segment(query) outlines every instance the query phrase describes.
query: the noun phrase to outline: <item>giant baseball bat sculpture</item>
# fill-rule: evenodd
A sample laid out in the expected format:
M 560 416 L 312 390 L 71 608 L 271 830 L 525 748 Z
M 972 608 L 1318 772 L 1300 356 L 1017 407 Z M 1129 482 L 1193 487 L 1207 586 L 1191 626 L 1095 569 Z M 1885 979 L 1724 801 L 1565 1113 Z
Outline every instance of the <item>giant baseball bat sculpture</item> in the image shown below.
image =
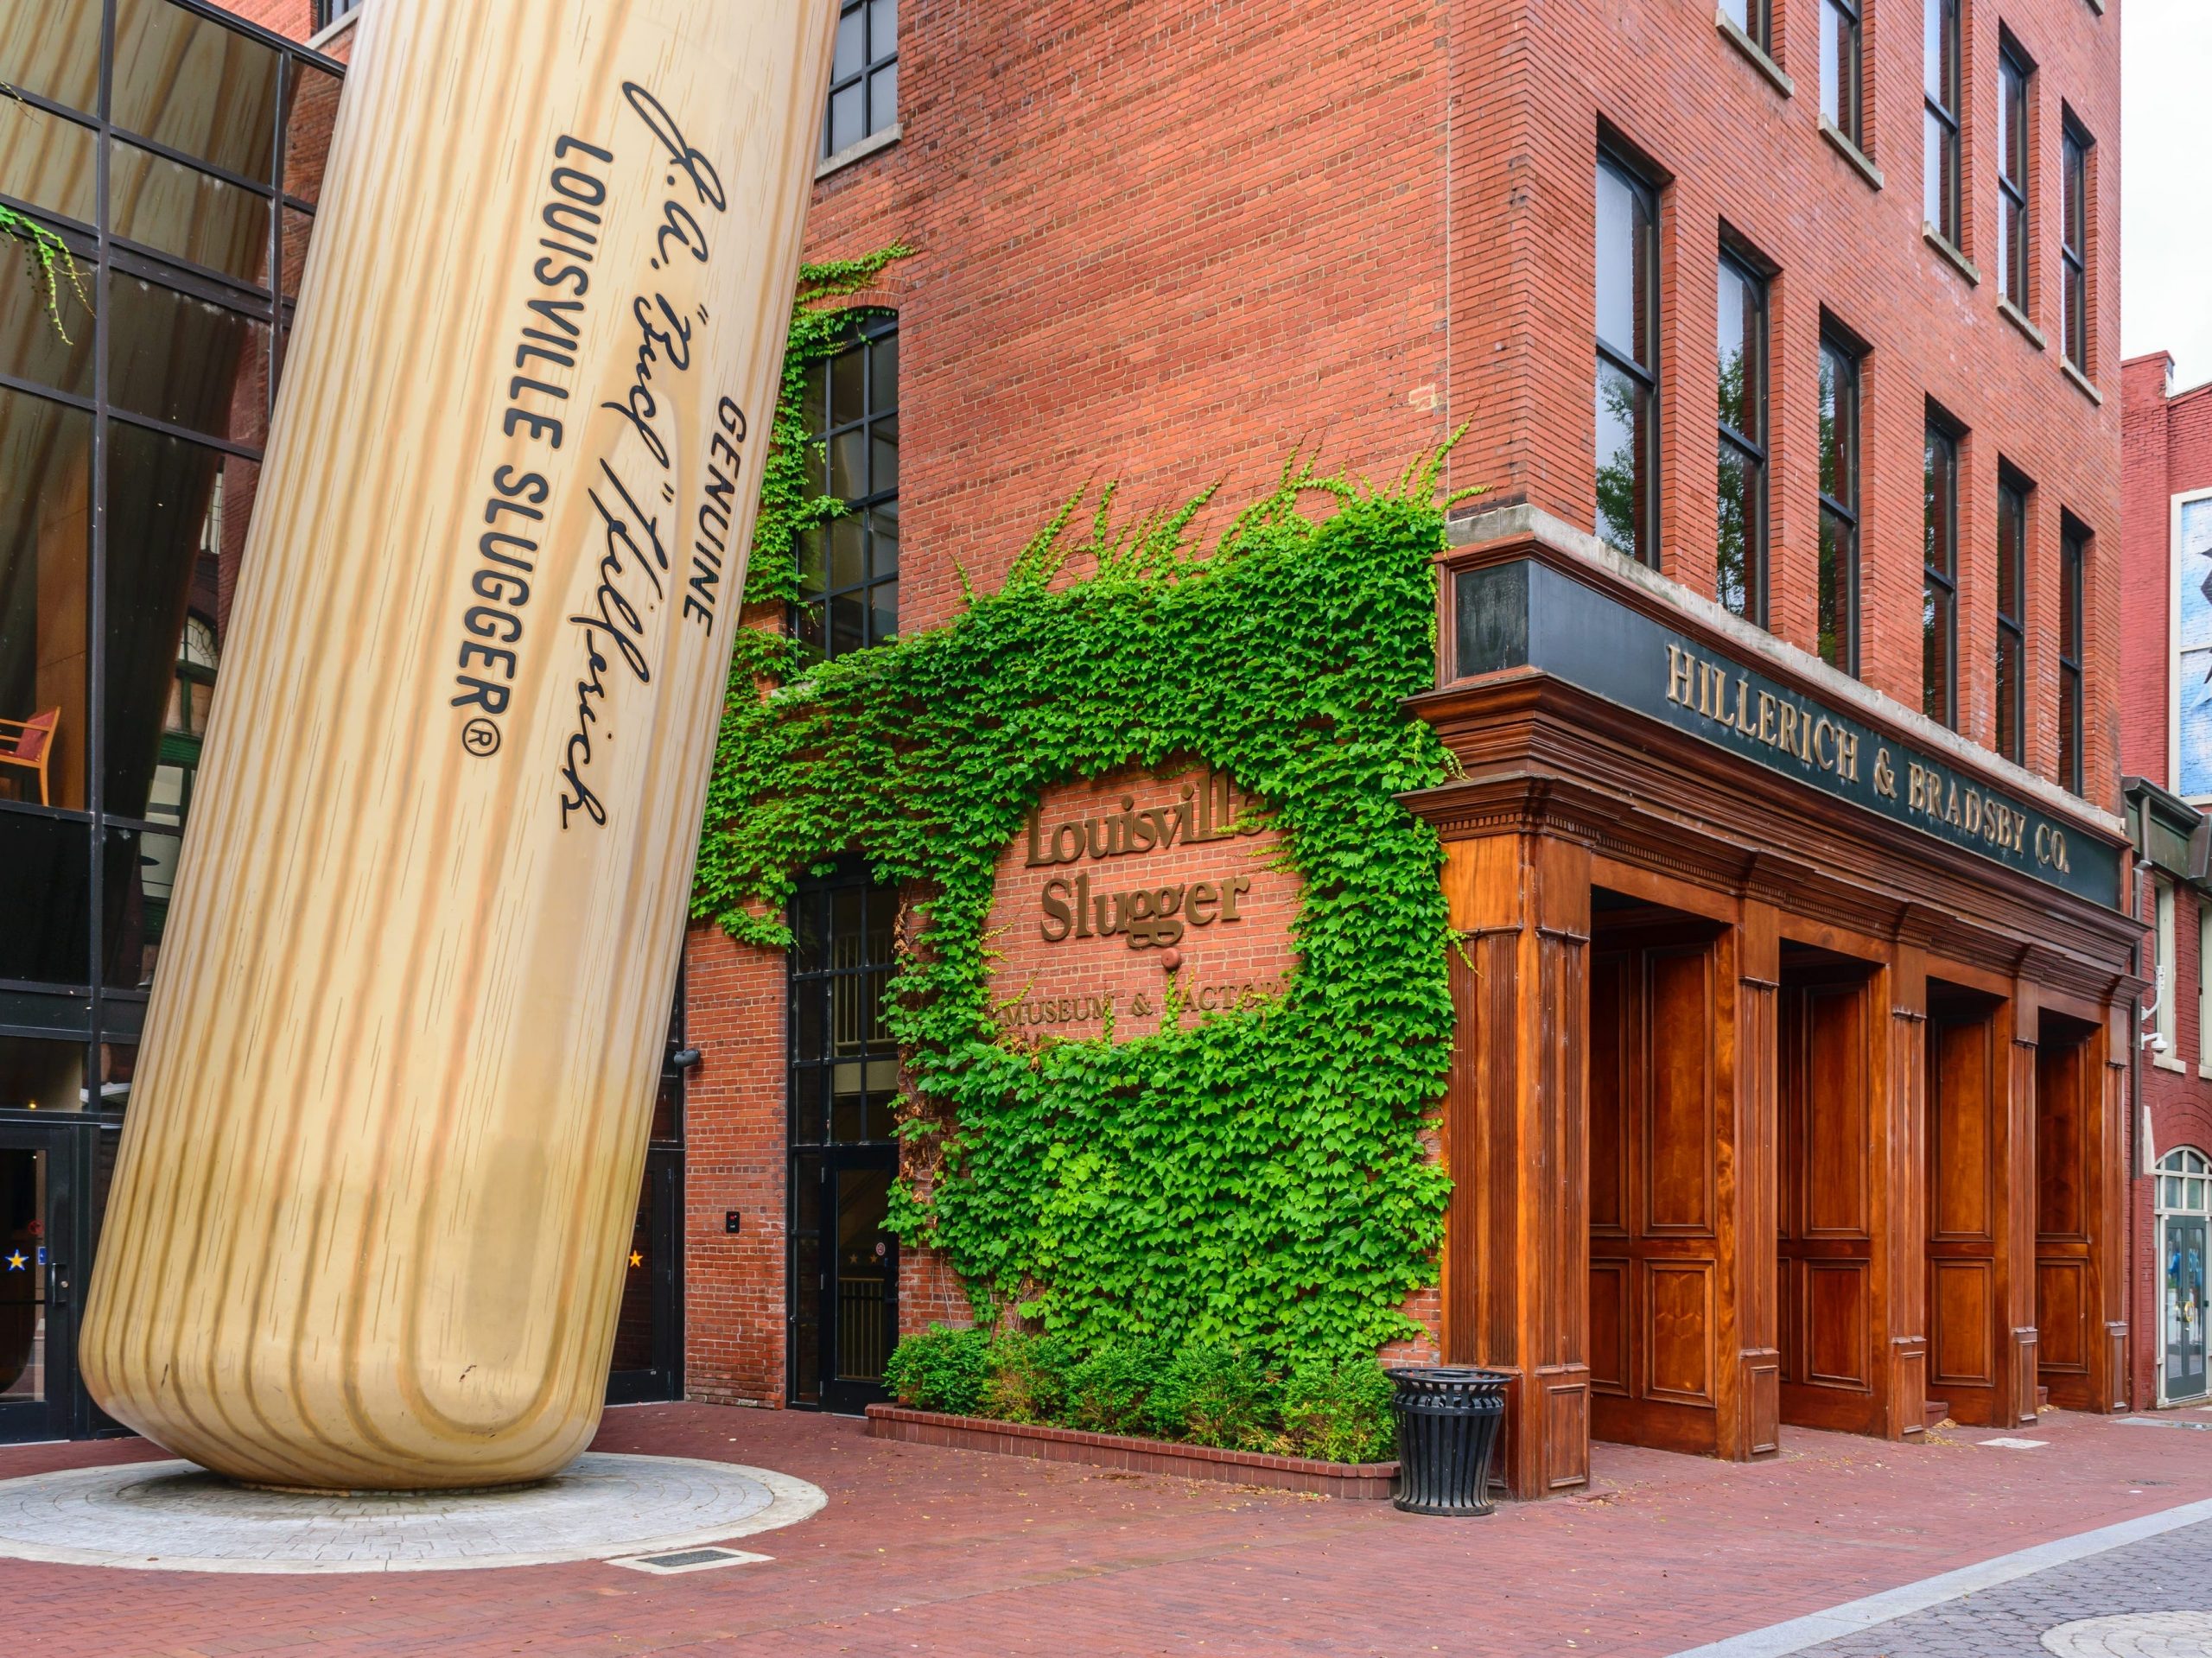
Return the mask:
M 823 110 L 835 0 L 372 0 L 343 103 L 79 1345 L 86 1383 L 107 1411 L 166 1447 L 243 1482 L 325 1490 L 465 1488 L 531 1481 L 567 1464 L 597 1426 Z

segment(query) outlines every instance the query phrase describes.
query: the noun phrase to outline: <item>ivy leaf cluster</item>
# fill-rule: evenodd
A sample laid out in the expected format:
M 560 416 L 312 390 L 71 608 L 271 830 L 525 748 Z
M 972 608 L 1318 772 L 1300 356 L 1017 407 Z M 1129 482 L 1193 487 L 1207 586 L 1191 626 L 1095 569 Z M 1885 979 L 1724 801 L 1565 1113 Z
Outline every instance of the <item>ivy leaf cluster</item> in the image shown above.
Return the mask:
M 733 671 L 702 835 L 694 912 L 748 944 L 789 947 L 785 914 L 798 879 L 851 852 L 911 902 L 885 1018 L 905 1057 L 906 1173 L 894 1190 L 892 1223 L 906 1243 L 943 1250 L 987 1324 L 1014 1318 L 1087 1344 L 1133 1338 L 1218 1343 L 1293 1362 L 1362 1356 L 1418 1329 L 1401 1311 L 1408 1294 L 1433 1282 L 1448 1184 L 1426 1139 L 1445 1084 L 1452 1032 L 1439 841 L 1396 797 L 1443 778 L 1446 753 L 1402 699 L 1428 686 L 1434 648 L 1433 558 L 1443 543 L 1440 451 L 1381 487 L 1294 466 L 1207 546 L 1192 531 L 1211 501 L 1124 522 L 1109 490 L 1072 499 L 1016 558 L 1005 581 L 942 626 L 827 662 L 810 661 L 759 618 Z M 1137 765 L 1160 768 L 1203 760 L 1264 800 L 1303 889 L 1293 935 L 1299 962 L 1281 997 L 1210 1015 L 1173 1006 L 1156 1035 L 1028 1042 L 1003 1033 L 991 1008 L 995 866 L 1046 788 Z M 811 492 L 809 435 L 797 410 L 810 351 L 835 348 L 804 300 L 796 319 L 747 600 L 789 600 L 794 537 L 830 512 Z

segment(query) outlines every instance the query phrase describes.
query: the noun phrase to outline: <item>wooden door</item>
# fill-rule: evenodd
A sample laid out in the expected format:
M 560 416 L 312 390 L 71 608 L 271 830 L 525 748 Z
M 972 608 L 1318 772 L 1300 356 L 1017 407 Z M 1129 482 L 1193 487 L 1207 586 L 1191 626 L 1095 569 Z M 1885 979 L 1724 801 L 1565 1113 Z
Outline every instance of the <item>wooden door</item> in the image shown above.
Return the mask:
M 2101 1277 L 2096 1241 L 2102 1061 L 2092 1027 L 2068 1036 L 2049 1028 L 2037 1052 L 2036 1287 L 2038 1377 L 2055 1404 L 2075 1409 L 2105 1409 L 2095 1375 L 2105 1340 Z
M 1717 985 L 1715 946 L 1708 940 L 1609 950 L 1593 959 L 1590 1026 L 1590 1352 L 1593 1438 L 1713 1454 L 1719 1452 L 1717 1318 L 1719 1236 L 1714 1034 L 1717 991 L 1733 998 L 1734 985 Z
M 2001 1145 L 2005 1056 L 1999 1050 L 1998 1020 L 1992 1015 L 1930 1016 L 1927 1051 L 1929 1398 L 1945 1402 L 1956 1420 L 1986 1425 L 2005 1420 L 1998 1406 L 2005 1335 L 2000 1319 Z
M 1881 1206 L 1872 1172 L 1873 1119 L 1867 980 L 1857 975 L 1831 982 L 1783 985 L 1779 1007 L 1779 1286 L 1781 1300 L 1782 1420 L 1795 1425 L 1873 1434 L 1883 1432 L 1876 1242 Z

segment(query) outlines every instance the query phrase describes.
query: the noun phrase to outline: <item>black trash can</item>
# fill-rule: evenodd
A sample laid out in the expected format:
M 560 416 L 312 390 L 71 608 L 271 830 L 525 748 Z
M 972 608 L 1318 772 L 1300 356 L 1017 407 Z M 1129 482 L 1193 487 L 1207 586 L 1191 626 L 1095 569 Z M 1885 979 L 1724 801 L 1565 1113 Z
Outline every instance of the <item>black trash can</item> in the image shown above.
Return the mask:
M 1488 1496 L 1490 1469 L 1505 1410 L 1505 1391 L 1510 1377 L 1503 1373 L 1457 1366 L 1391 1369 L 1400 1466 L 1394 1503 L 1400 1510 L 1433 1515 L 1486 1515 L 1494 1511 Z

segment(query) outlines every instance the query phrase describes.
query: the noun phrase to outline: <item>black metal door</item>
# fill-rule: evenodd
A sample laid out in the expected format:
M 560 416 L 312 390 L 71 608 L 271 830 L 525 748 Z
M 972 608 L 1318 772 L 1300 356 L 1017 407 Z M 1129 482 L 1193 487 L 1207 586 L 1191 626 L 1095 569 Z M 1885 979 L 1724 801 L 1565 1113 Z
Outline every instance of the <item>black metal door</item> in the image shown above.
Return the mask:
M 803 1274 L 811 1267 L 816 1284 L 795 1283 L 795 1301 L 810 1304 L 793 1322 L 802 1369 L 816 1372 L 821 1407 L 833 1412 L 855 1414 L 885 1397 L 884 1367 L 897 1337 L 898 1242 L 886 1227 L 889 1187 L 897 1172 L 896 1147 L 835 1148 L 798 1160 L 794 1184 L 813 1188 L 794 1191 L 794 1216 L 810 1235 L 795 1237 L 795 1270 Z
M 80 1135 L 71 1128 L 0 1121 L 0 1441 L 58 1439 L 73 1434 L 77 1393 L 74 1358 L 79 1280 L 74 1255 Z
M 625 1264 L 625 1284 L 607 1386 L 607 1403 L 615 1405 L 681 1399 L 683 1356 L 681 1234 L 683 1153 L 681 1147 L 656 1146 L 648 1152 L 639 1205 Z

